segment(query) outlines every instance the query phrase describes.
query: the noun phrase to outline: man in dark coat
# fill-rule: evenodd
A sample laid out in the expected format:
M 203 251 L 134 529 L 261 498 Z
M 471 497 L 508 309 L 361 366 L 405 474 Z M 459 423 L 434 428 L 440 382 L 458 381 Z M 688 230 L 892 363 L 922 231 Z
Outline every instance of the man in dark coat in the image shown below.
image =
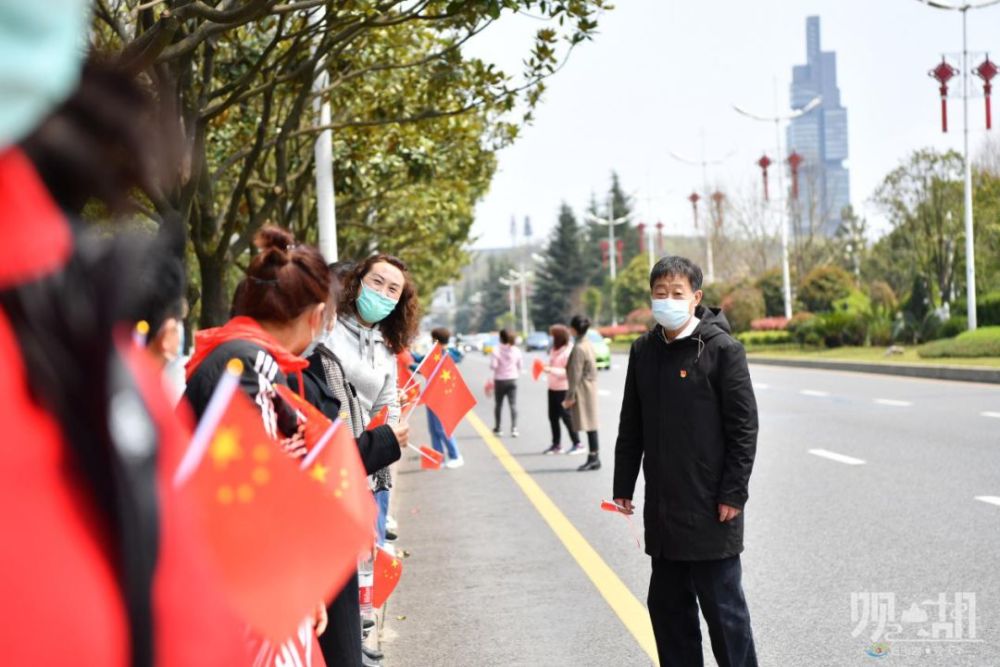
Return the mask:
M 644 521 L 647 553 L 653 558 L 648 603 L 661 665 L 686 667 L 703 665 L 698 609 L 700 605 L 710 633 L 713 652 L 720 667 L 753 666 L 757 664 L 748 610 L 742 588 L 740 554 L 743 550 L 743 509 L 748 497 L 748 485 L 755 454 L 758 425 L 756 404 L 743 346 L 729 335 L 729 324 L 719 309 L 702 307 L 702 272 L 695 264 L 681 257 L 666 257 L 655 264 L 650 277 L 653 314 L 659 325 L 633 343 L 630 353 L 616 448 L 613 496 L 623 512 L 631 515 L 634 488 L 641 463 L 645 479 Z

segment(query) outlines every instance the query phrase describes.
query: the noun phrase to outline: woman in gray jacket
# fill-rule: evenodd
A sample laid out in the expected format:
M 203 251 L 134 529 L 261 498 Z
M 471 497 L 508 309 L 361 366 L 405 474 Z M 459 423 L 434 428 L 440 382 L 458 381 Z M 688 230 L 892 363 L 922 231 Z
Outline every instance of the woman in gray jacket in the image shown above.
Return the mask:
M 361 262 L 347 275 L 338 312 L 338 323 L 331 336 L 332 350 L 339 360 L 346 378 L 356 389 L 365 424 L 384 408 L 388 408 L 388 423 L 396 424 L 401 416 L 397 387 L 397 368 L 395 356 L 405 350 L 419 326 L 419 304 L 415 287 L 404 262 L 390 255 L 376 254 Z M 377 528 L 379 545 L 385 542 L 385 522 L 388 509 L 391 478 L 388 467 L 374 474 L 374 491 L 379 510 Z

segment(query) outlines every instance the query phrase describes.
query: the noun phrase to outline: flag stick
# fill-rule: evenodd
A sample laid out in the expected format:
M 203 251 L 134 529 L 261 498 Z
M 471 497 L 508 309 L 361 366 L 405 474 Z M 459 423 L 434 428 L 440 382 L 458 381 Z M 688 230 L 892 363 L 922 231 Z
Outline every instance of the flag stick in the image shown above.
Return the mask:
M 418 453 L 419 455 L 435 464 L 439 466 L 440 462 L 413 445 L 408 443 L 407 448 L 411 449 Z
M 423 358 L 411 374 L 409 379 L 402 389 L 405 392 L 408 388 L 416 383 L 415 378 L 420 372 L 427 359 L 433 356 L 435 349 L 441 348 L 439 343 L 435 343 L 431 350 Z M 446 353 L 446 350 L 442 349 L 442 353 Z
M 243 363 L 238 359 L 233 358 L 227 363 L 226 370 L 213 392 L 202 418 L 198 424 L 187 449 L 174 475 L 173 483 L 175 487 L 180 487 L 194 473 L 208 448 L 210 440 L 223 416 L 232 396 L 238 389 L 243 370 Z
M 307 454 L 304 458 L 300 466 L 300 470 L 306 470 L 316 459 L 332 437 L 341 423 L 341 419 L 337 419 L 331 424 L 321 437 L 317 443 Z

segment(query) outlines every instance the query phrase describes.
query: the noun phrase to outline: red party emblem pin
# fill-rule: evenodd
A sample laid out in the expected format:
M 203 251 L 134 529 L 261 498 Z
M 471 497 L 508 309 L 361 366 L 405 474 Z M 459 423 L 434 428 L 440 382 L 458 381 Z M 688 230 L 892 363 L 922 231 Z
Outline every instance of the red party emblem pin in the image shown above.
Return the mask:
M 680 376 L 682 379 L 687 377 L 687 372 L 685 369 L 681 369 L 680 372 Z

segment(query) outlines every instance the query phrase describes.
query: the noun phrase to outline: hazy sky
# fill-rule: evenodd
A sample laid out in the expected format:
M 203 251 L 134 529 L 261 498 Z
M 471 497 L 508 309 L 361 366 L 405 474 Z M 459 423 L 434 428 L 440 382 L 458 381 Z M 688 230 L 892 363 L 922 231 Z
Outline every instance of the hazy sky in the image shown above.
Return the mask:
M 748 197 L 761 178 L 755 163 L 764 150 L 774 159 L 774 126 L 740 117 L 731 108 L 733 102 L 768 115 L 774 111 L 774 82 L 782 112 L 787 110 L 792 65 L 805 63 L 805 18 L 811 14 L 821 16 L 821 47 L 836 52 L 842 103 L 848 110 L 851 200 L 877 231 L 887 224 L 869 199 L 883 176 L 913 150 L 925 146 L 961 148 L 961 99 L 949 100 L 949 134 L 941 134 L 937 83 L 927 75 L 944 53 L 957 54 L 961 49 L 961 14 L 932 9 L 915 0 L 618 0 L 616 9 L 600 19 L 600 34 L 575 52 L 566 68 L 552 79 L 533 126 L 527 127 L 517 143 L 500 154 L 498 171 L 489 194 L 479 206 L 473 231 L 475 248 L 510 245 L 509 218 L 531 216 L 536 236 L 548 234 L 555 222 L 560 201 L 566 200 L 579 213 L 595 191 L 600 195 L 608 189 L 611 169 L 618 170 L 626 191 L 636 194 L 638 209 L 646 221 L 661 219 L 673 234 L 692 231 L 690 206 L 685 197 L 701 181 L 700 168 L 677 163 L 668 151 L 697 157 L 701 152 L 700 132 L 704 128 L 708 157 L 736 152 L 708 176 L 712 182 Z M 481 36 L 471 51 L 515 71 L 539 21 L 509 16 Z M 1000 9 L 999 5 L 969 13 L 969 49 L 981 58 L 991 48 L 1000 60 Z M 973 77 L 971 88 L 978 96 L 970 102 L 971 147 L 978 147 L 986 137 L 980 79 Z M 961 78 L 955 78 L 952 87 L 960 93 Z

